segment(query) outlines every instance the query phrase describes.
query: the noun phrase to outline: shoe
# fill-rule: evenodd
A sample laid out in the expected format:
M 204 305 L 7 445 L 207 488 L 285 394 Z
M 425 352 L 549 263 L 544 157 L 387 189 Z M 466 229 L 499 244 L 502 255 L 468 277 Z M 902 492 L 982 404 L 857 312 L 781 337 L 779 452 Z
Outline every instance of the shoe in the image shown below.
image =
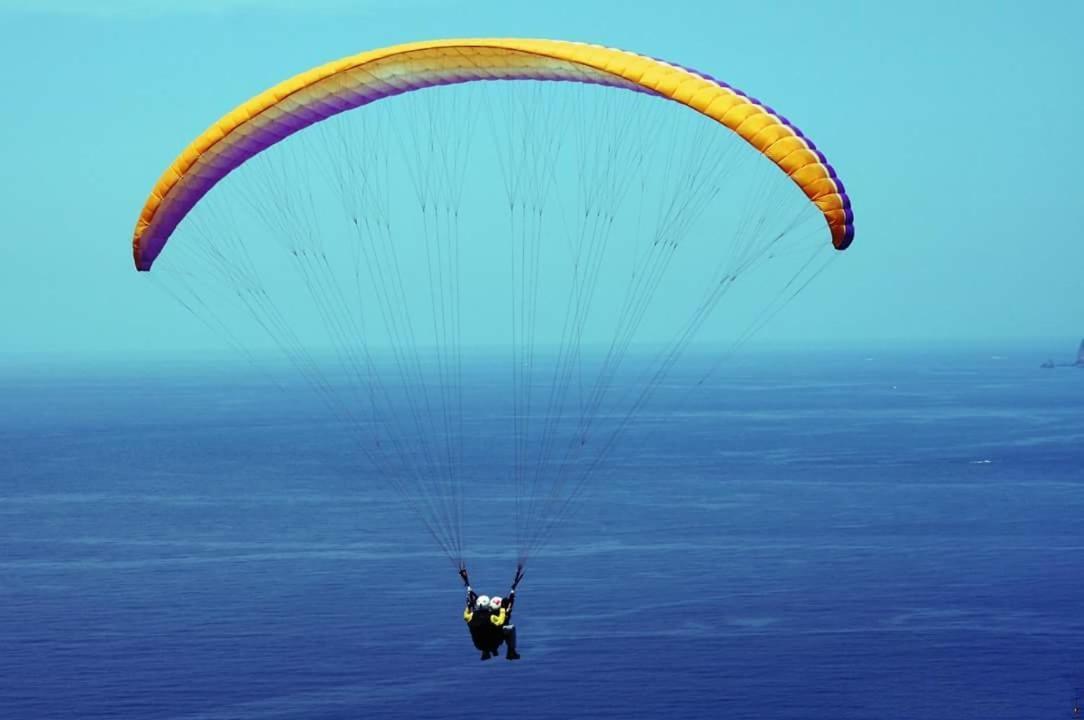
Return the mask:
M 506 654 L 506 660 L 517 660 L 521 658 L 520 654 L 514 651 L 509 650 Z
M 491 659 L 491 653 L 488 651 L 483 651 L 481 655 L 481 660 L 485 661 Z

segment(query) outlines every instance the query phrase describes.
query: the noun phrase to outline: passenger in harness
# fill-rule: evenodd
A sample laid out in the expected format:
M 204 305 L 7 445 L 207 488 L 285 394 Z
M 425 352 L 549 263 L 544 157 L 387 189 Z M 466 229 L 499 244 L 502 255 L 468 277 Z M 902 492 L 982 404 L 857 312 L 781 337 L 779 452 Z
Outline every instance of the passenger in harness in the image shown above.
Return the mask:
M 507 598 L 480 596 L 470 586 L 469 578 L 465 567 L 460 568 L 459 574 L 467 590 L 466 606 L 463 615 L 464 620 L 467 624 L 475 647 L 481 651 L 481 660 L 487 660 L 498 654 L 502 642 L 506 647 L 506 660 L 518 660 L 520 656 L 516 650 L 516 629 L 510 622 L 516 588 L 523 575 L 522 566 L 518 566 L 516 574 Z

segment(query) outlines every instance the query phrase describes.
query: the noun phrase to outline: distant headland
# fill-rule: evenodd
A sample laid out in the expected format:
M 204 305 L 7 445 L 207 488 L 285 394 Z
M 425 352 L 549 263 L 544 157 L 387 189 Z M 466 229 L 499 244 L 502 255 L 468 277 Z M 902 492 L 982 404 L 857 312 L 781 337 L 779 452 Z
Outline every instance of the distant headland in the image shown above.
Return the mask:
M 1040 365 L 1041 368 L 1048 369 L 1059 367 L 1073 367 L 1084 368 L 1084 340 L 1082 340 L 1080 344 L 1075 362 L 1071 363 L 1056 363 L 1052 360 L 1048 360 Z

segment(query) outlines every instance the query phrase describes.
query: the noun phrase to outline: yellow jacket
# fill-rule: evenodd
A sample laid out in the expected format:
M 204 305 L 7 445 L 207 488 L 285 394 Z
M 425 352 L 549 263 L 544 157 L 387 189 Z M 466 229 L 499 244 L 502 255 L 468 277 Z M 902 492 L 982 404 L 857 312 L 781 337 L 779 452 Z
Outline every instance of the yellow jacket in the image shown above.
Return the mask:
M 503 607 L 498 613 L 490 616 L 489 619 L 492 624 L 499 627 L 503 627 L 507 621 L 508 617 L 508 611 Z M 473 612 L 472 608 L 468 607 L 464 609 L 463 620 L 469 623 L 473 617 Z

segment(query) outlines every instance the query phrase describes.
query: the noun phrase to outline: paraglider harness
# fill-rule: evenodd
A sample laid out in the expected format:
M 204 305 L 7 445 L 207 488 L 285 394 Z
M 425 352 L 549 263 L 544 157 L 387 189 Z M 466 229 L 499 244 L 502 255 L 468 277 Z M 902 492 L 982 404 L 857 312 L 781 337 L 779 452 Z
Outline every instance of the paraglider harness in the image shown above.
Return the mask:
M 516 589 L 523 576 L 523 566 L 518 564 L 514 579 L 507 597 L 501 609 L 495 613 L 489 608 L 476 607 L 479 596 L 471 586 L 465 566 L 460 565 L 459 574 L 467 590 L 466 607 L 464 611 L 464 619 L 467 623 L 475 647 L 482 651 L 481 660 L 487 660 L 498 654 L 501 643 L 507 645 L 506 658 L 510 660 L 520 659 L 516 650 L 516 627 L 510 623 L 512 609 L 514 604 Z

